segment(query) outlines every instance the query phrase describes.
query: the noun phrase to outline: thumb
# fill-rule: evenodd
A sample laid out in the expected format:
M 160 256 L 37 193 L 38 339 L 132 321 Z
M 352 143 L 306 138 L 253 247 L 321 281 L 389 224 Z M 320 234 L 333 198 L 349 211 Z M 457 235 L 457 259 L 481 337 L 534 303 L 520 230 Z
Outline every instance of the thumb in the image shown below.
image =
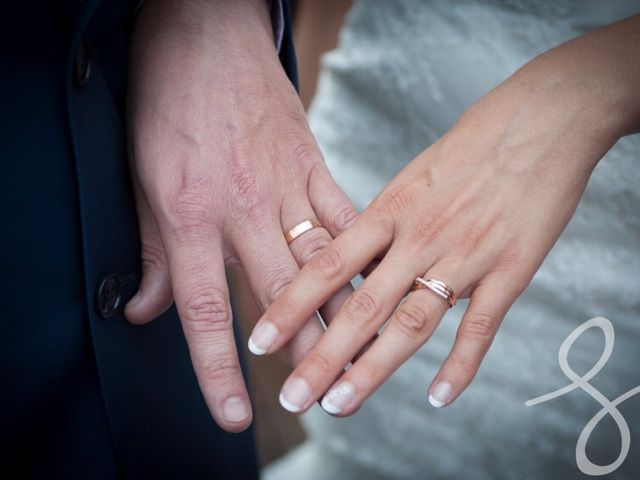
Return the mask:
M 142 278 L 138 291 L 125 306 L 124 315 L 129 322 L 136 324 L 142 324 L 147 323 L 159 316 L 169 308 L 173 302 L 171 283 L 166 253 L 156 223 L 149 205 L 139 185 L 134 181 L 134 186 L 139 223 L 139 228 L 141 243 L 141 256 Z

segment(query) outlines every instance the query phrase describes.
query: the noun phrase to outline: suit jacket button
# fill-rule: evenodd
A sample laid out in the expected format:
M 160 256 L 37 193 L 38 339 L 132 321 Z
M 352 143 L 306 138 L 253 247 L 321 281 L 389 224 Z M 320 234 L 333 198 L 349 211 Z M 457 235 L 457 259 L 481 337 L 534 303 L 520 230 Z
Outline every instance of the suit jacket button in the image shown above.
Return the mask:
M 115 313 L 121 302 L 121 293 L 122 295 L 121 283 L 117 275 L 113 274 L 109 274 L 102 279 L 97 287 L 96 302 L 96 306 L 99 314 L 104 318 L 109 318 Z
M 91 73 L 90 52 L 87 42 L 85 41 L 80 43 L 75 59 L 75 69 L 76 81 L 79 86 L 83 87 L 88 81 Z

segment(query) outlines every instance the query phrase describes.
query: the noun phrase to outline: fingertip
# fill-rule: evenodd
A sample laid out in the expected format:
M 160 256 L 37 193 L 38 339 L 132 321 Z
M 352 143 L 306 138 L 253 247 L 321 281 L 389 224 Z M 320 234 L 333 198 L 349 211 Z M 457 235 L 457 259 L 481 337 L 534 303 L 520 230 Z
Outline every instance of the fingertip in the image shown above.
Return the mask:
M 325 396 L 322 400 L 321 402 L 321 406 L 324 411 L 329 414 L 333 416 L 334 416 L 342 412 L 342 410 L 336 406 Z
M 283 393 L 280 393 L 278 399 L 281 406 L 286 410 L 292 413 L 299 413 L 302 409 L 303 408 L 290 402 L 286 399 Z
M 149 322 L 153 319 L 149 314 L 145 315 L 144 310 L 140 308 L 141 305 L 144 306 L 144 295 L 141 290 L 139 290 L 125 306 L 124 309 L 124 315 L 127 321 L 133 324 L 137 325 L 141 325 L 145 324 Z
M 258 356 L 263 355 L 267 352 L 267 350 L 259 347 L 254 343 L 253 337 L 250 337 L 248 341 L 248 350 L 253 354 Z
M 238 395 L 232 395 L 224 400 L 221 404 L 217 423 L 224 430 L 231 433 L 238 433 L 247 429 L 252 424 L 253 416 L 249 400 L 245 397 Z
M 304 412 L 313 405 L 314 399 L 310 385 L 303 377 L 291 377 L 285 381 L 285 383 L 279 395 L 279 402 L 283 408 L 292 413 L 300 413 Z
M 252 422 L 248 421 L 242 424 L 231 424 L 224 426 L 219 425 L 223 430 L 229 433 L 240 433 L 246 430 L 250 427 Z
M 433 395 L 429 394 L 428 399 L 430 404 L 435 408 L 440 408 L 446 405 L 444 404 L 446 403 L 439 401 L 441 400 L 436 399 Z
M 124 308 L 124 316 L 131 324 L 142 325 L 148 323 L 156 318 L 166 311 L 171 305 L 173 301 L 170 282 L 168 277 L 151 279 L 144 278 L 137 293 L 126 304 Z
M 449 405 L 454 399 L 454 394 L 452 384 L 445 380 L 433 382 L 430 388 L 428 398 L 430 404 L 435 408 L 442 408 Z
M 278 341 L 279 331 L 275 324 L 265 319 L 261 319 L 257 323 L 252 332 L 248 341 L 248 347 L 251 352 L 256 355 L 263 355 L 270 351 L 274 345 Z
M 360 405 L 353 407 L 349 407 L 343 411 L 335 414 L 329 414 L 332 416 L 339 419 L 343 418 L 347 418 L 352 416 L 359 412 L 360 408 L 361 410 L 362 405 Z
M 144 298 L 133 304 L 126 303 L 124 310 L 124 315 L 127 321 L 136 325 L 143 325 L 152 321 L 166 311 L 171 306 L 172 300 L 161 302 L 153 303 L 149 300 Z
M 333 387 L 329 389 L 322 399 L 320 404 L 324 411 L 333 416 L 346 416 L 350 415 L 358 409 L 355 408 L 356 399 L 356 389 L 354 384 L 349 381 L 345 381 L 343 380 Z

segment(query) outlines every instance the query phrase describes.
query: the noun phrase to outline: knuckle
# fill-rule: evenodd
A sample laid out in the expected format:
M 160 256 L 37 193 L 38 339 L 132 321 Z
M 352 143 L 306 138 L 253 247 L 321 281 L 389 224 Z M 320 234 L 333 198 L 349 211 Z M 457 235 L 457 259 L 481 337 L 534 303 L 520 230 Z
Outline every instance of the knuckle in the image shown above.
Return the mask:
M 186 185 L 182 185 L 174 195 L 168 197 L 168 211 L 166 215 L 168 218 L 168 223 L 173 231 L 181 238 L 189 238 L 195 236 L 199 237 L 204 233 L 209 231 L 214 222 L 210 207 L 212 187 L 212 178 L 206 177 L 194 181 Z
M 487 283 L 491 282 L 491 286 L 496 292 L 500 292 L 503 301 L 507 301 L 512 302 L 524 292 L 528 285 L 535 271 L 528 268 L 507 268 L 501 269 L 498 265 L 487 277 Z
M 271 227 L 273 218 L 272 212 L 270 209 L 270 203 L 265 200 L 260 201 L 242 206 L 236 210 L 235 218 L 231 219 L 240 227 L 245 227 L 241 230 L 247 233 L 247 238 L 254 240 L 259 240 L 264 233 Z M 250 231 L 246 232 L 246 226 L 251 226 Z
M 351 226 L 358 216 L 358 212 L 354 208 L 349 202 L 345 202 L 344 205 L 340 205 L 337 209 L 336 213 L 333 218 L 332 222 L 334 231 L 341 232 L 345 230 Z
M 386 190 L 382 192 L 376 205 L 379 210 L 393 218 L 404 215 L 412 209 L 414 203 L 413 200 L 413 196 L 408 189 L 404 188 L 404 186 L 389 186 Z
M 230 354 L 219 354 L 211 355 L 210 357 L 203 361 L 200 370 L 202 376 L 205 381 L 215 385 L 228 384 L 234 381 L 241 375 L 241 371 L 238 362 L 234 356 Z
M 290 359 L 294 367 L 300 364 L 301 362 L 307 355 L 313 349 L 320 339 L 322 330 L 318 331 L 313 328 L 309 328 L 311 324 L 307 323 L 288 344 L 288 351 Z
M 435 241 L 443 232 L 446 226 L 447 222 L 444 216 L 438 216 L 430 215 L 423 218 L 418 224 L 415 229 L 415 244 L 418 249 L 422 250 L 431 246 L 432 246 Z
M 253 196 L 258 189 L 258 184 L 256 174 L 248 165 L 241 162 L 234 162 L 233 165 L 230 177 L 230 186 L 232 195 L 237 199 L 243 199 Z
M 522 257 L 516 252 L 506 252 L 501 255 L 498 262 L 502 270 L 508 270 L 518 265 L 522 262 Z
M 310 353 L 309 358 L 309 365 L 314 374 L 323 377 L 333 373 L 336 368 L 334 364 L 330 359 L 330 355 L 325 353 L 321 351 Z
M 280 267 L 272 270 L 267 277 L 264 290 L 266 295 L 266 300 L 270 306 L 282 293 L 291 282 L 295 275 L 295 273 L 290 267 Z
M 427 335 L 430 327 L 429 317 L 428 313 L 424 307 L 418 304 L 405 302 L 404 304 L 399 307 L 396 313 L 396 323 L 400 331 L 404 333 L 408 338 L 413 339 L 417 337 L 423 337 Z
M 365 378 L 371 383 L 369 384 L 375 385 L 379 381 L 381 374 L 378 365 L 369 359 L 363 358 L 356 363 L 357 367 L 361 373 L 361 378 Z
M 302 141 L 298 140 L 293 146 L 291 150 L 291 155 L 295 163 L 304 169 L 310 171 L 323 162 L 322 156 L 316 147 L 311 143 L 307 141 Z
M 479 313 L 472 313 L 460 323 L 460 335 L 464 337 L 478 338 L 484 340 L 491 340 L 495 334 L 495 326 L 497 322 L 493 315 L 477 312 Z
M 161 245 L 159 245 L 154 242 L 143 242 L 141 244 L 141 259 L 143 271 L 151 270 L 162 271 L 166 269 L 166 259 L 164 250 Z
M 309 264 L 310 267 L 321 277 L 328 280 L 337 276 L 341 276 L 345 268 L 346 264 L 341 251 L 330 245 L 313 257 Z
M 527 254 L 530 249 L 528 249 L 523 245 L 509 245 L 499 256 L 496 271 L 507 272 L 517 269 L 521 266 L 526 264 L 527 259 L 531 256 Z
M 467 378 L 473 378 L 477 372 L 479 366 L 472 358 L 458 353 L 453 355 L 449 359 L 450 364 L 453 368 Z
M 244 217 L 248 217 L 252 219 L 260 219 L 264 217 L 266 202 L 266 196 L 258 180 L 257 172 L 247 164 L 239 161 L 233 164 L 232 171 L 230 177 L 230 197 L 232 204 L 238 213 Z
M 331 240 L 330 238 L 324 230 L 320 228 L 316 228 L 306 233 L 304 237 L 301 237 L 300 256 L 302 263 L 306 263 L 325 247 L 330 244 Z
M 184 310 L 184 318 L 185 324 L 192 332 L 211 332 L 224 331 L 231 328 L 232 315 L 228 298 L 227 293 L 221 289 L 213 287 L 208 287 L 191 296 L 186 300 Z
M 467 228 L 463 235 L 460 235 L 456 240 L 455 246 L 457 251 L 464 253 L 468 253 L 476 251 L 486 237 L 486 236 L 491 226 L 480 224 L 475 224 Z
M 363 323 L 367 323 L 378 317 L 381 311 L 381 305 L 376 296 L 376 295 L 364 289 L 360 288 L 353 293 L 345 303 L 343 307 L 343 312 L 348 319 Z

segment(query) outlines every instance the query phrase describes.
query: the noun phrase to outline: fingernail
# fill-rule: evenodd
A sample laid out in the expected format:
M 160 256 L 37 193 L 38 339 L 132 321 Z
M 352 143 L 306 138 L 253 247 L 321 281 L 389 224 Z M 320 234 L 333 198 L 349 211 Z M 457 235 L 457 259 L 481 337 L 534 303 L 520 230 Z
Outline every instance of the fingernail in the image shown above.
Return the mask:
M 353 399 L 355 395 L 355 387 L 349 382 L 342 382 L 336 387 L 330 390 L 323 398 L 321 404 L 322 408 L 328 413 L 334 415 L 342 412 L 349 404 Z
M 278 338 L 278 329 L 272 322 L 266 321 L 261 321 L 256 326 L 251 335 L 248 342 L 248 347 L 251 352 L 256 355 L 261 355 L 265 354 Z
M 451 398 L 452 391 L 452 387 L 450 383 L 444 381 L 439 383 L 431 389 L 429 396 L 429 401 L 432 406 L 436 408 L 440 408 L 444 406 L 450 402 Z
M 304 379 L 300 378 L 296 378 L 287 382 L 280 393 L 279 400 L 283 408 L 294 413 L 299 411 L 303 408 L 310 397 L 311 393 L 310 387 Z
M 223 416 L 227 422 L 234 423 L 238 423 L 242 421 L 248 417 L 249 412 L 245 403 L 242 398 L 237 396 L 233 396 L 228 398 L 223 405 Z

